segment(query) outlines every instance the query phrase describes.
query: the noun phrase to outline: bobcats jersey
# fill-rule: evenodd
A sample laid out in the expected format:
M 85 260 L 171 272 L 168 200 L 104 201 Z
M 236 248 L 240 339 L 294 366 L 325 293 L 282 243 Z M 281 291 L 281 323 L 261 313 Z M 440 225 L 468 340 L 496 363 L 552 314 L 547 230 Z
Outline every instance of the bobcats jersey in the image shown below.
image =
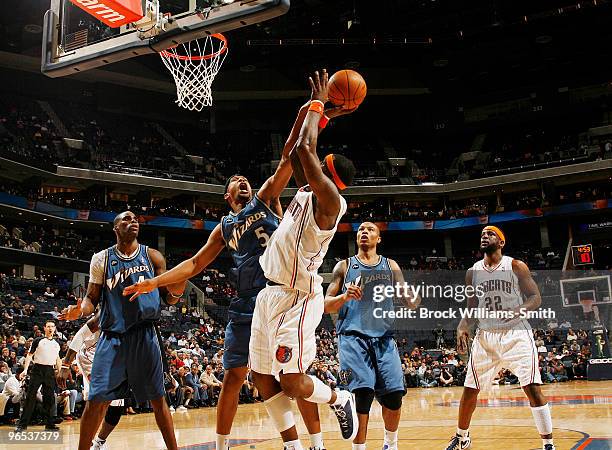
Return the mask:
M 228 250 L 234 262 L 234 266 L 229 273 L 236 284 L 239 298 L 254 295 L 266 285 L 266 279 L 259 263 L 259 258 L 264 252 L 270 238 L 279 226 L 280 219 L 268 206 L 255 195 L 251 201 L 238 213 L 230 212 L 228 216 L 224 216 L 221 220 L 222 233 Z
M 124 333 L 134 326 L 147 322 L 158 320 L 160 316 L 160 297 L 157 289 L 147 294 L 142 294 L 134 301 L 130 302 L 128 297 L 123 296 L 123 289 L 142 280 L 153 278 L 155 274 L 153 265 L 149 259 L 147 246 L 139 244 L 139 248 L 133 256 L 127 257 L 120 255 L 115 246 L 110 247 L 104 251 L 104 279 L 100 304 L 101 311 L 100 320 L 100 329 L 105 332 Z
M 313 208 L 313 193 L 308 185 L 299 189 L 283 216 L 282 220 L 276 232 L 272 235 L 265 251 L 259 260 L 266 278 L 271 281 L 305 293 L 322 293 L 322 277 L 318 274 L 318 270 L 328 249 L 330 243 L 336 231 L 338 222 L 345 213 L 347 208 L 346 201 L 340 196 L 340 210 L 334 226 L 331 230 L 320 230 L 315 220 Z
M 513 309 L 521 305 L 523 301 L 519 286 L 518 279 L 512 268 L 512 264 L 513 258 L 504 255 L 497 267 L 490 269 L 485 266 L 484 259 L 479 261 L 472 266 L 472 285 L 476 288 L 476 292 L 483 295 L 477 295 L 479 312 L 490 311 L 505 311 Z M 496 318 L 479 318 L 479 328 L 485 330 L 505 330 L 517 327 L 529 327 L 528 321 L 518 318 L 506 323 Z
M 97 344 L 100 336 L 100 330 L 98 330 L 89 337 L 85 339 L 77 355 L 77 360 L 79 364 L 84 375 L 86 374 L 89 376 L 91 373 L 93 362 Z
M 375 286 L 381 286 L 393 285 L 393 276 L 387 257 L 381 256 L 377 264 L 371 265 L 363 264 L 356 255 L 347 260 L 347 267 L 341 292 L 345 293 L 349 285 L 353 284 L 361 286 L 363 295 L 360 300 L 349 300 L 339 309 L 336 329 L 338 334 L 346 334 L 355 333 L 369 337 L 380 337 L 391 334 L 390 329 L 392 323 L 388 320 L 383 320 L 375 316 L 375 309 L 379 308 L 384 311 L 393 310 L 393 298 L 385 298 L 381 303 L 374 300 L 373 291 Z

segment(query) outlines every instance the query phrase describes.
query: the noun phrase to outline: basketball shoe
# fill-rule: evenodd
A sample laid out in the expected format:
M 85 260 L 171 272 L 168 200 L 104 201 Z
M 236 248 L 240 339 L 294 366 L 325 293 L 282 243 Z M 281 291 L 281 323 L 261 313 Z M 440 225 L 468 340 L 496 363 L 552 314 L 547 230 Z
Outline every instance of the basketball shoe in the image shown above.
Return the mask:
M 445 450 L 463 450 L 471 448 L 471 439 L 468 432 L 464 438 L 456 434 L 449 442 L 449 443 Z M 544 449 L 547 450 L 549 449 Z
M 102 442 L 100 442 L 96 437 L 92 443 L 90 450 L 108 450 L 108 448 L 106 444 L 106 441 Z
M 556 450 L 556 446 L 555 448 L 554 444 L 545 444 L 543 450 Z
M 338 397 L 338 405 L 329 405 L 335 414 L 339 423 L 343 440 L 353 441 L 358 431 L 358 420 L 354 397 L 349 391 L 343 390 L 337 390 L 336 393 Z

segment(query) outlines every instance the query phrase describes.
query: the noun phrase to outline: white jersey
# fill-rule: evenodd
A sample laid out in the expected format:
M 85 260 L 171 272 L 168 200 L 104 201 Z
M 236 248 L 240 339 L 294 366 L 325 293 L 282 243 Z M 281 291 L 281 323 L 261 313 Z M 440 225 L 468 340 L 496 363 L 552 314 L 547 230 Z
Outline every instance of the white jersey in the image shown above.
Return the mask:
M 313 208 L 313 193 L 308 185 L 299 189 L 286 211 L 278 228 L 272 235 L 263 254 L 259 260 L 265 276 L 268 280 L 301 292 L 313 294 L 322 292 L 322 277 L 318 274 L 318 270 L 328 249 L 330 243 L 336 231 L 338 223 L 346 211 L 347 205 L 344 198 L 340 196 L 340 210 L 334 226 L 331 230 L 321 230 L 315 220 Z
M 89 380 L 91 373 L 94 358 L 97 344 L 100 336 L 100 330 L 98 330 L 89 337 L 85 339 L 76 357 L 77 359 L 77 363 L 79 366 L 84 378 L 87 377 L 87 380 Z
M 477 293 L 483 292 L 482 296 L 477 294 L 478 302 L 478 309 L 480 314 L 511 310 L 519 306 L 524 302 L 520 289 L 518 279 L 512 268 L 513 257 L 503 256 L 496 268 L 486 268 L 483 258 L 472 266 L 472 284 L 476 289 Z M 506 330 L 514 328 L 530 328 L 527 321 L 518 317 L 506 323 L 500 318 L 481 318 L 479 320 L 479 328 L 483 330 Z

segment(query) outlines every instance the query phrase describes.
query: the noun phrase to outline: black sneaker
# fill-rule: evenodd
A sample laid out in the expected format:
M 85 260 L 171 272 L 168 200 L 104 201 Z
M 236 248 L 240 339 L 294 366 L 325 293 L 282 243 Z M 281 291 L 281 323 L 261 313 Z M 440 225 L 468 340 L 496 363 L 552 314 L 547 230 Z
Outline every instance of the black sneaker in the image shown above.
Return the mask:
M 15 433 L 19 433 L 23 432 L 27 430 L 27 426 L 23 426 L 17 425 L 15 428 Z
M 555 446 L 553 445 L 555 444 L 545 444 L 543 450 L 556 450 Z
M 349 391 L 343 390 L 338 390 L 336 393 L 340 402 L 338 406 L 330 405 L 338 420 L 343 440 L 352 441 L 356 437 L 358 430 L 358 419 L 353 395 Z
M 52 425 L 47 425 L 45 426 L 45 430 L 54 431 L 61 429 L 56 425 L 54 424 L 50 424 Z
M 456 434 L 451 439 L 448 444 L 445 450 L 463 450 L 471 448 L 471 439 L 468 432 L 464 438 Z

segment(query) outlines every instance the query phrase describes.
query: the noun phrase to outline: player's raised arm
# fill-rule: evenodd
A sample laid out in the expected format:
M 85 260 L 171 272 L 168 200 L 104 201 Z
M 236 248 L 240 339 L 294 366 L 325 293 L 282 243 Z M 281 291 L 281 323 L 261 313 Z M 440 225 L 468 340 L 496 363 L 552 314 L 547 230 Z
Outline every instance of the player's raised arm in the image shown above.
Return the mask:
M 324 105 L 328 97 L 328 75 L 325 68 L 320 76 L 317 71 L 309 80 L 312 91 L 311 103 L 295 147 L 291 153 L 292 162 L 297 183 L 302 186 L 306 183 L 309 184 L 316 198 L 315 217 L 320 228 L 325 229 L 330 229 L 334 226 L 341 207 L 338 182 L 342 184 L 341 180 L 337 181 L 324 174 L 322 165 L 318 158 L 316 149 L 319 130 L 319 123 L 324 111 Z M 326 161 L 327 165 L 334 166 L 334 155 L 328 155 L 331 161 Z M 299 166 L 303 171 L 303 180 L 299 171 Z M 338 178 L 337 174 L 331 174 L 333 178 Z
M 402 272 L 400 267 L 397 262 L 391 259 L 388 259 L 389 265 L 393 273 L 393 277 L 395 284 L 403 288 L 399 290 L 400 294 L 400 299 L 405 306 L 411 309 L 417 309 L 421 302 L 421 296 L 415 294 L 411 287 L 407 286 Z
M 339 261 L 334 268 L 332 280 L 327 289 L 325 298 L 324 309 L 324 313 L 335 313 L 348 301 L 352 299 L 361 299 L 362 295 L 362 291 L 360 286 L 353 284 L 347 287 L 347 291 L 343 293 L 338 294 L 342 289 L 344 282 L 347 265 L 347 260 Z
M 533 279 L 530 271 L 527 265 L 522 261 L 514 259 L 512 262 L 512 269 L 518 279 L 520 290 L 524 297 L 524 300 L 518 309 L 535 310 L 539 308 L 542 301 L 538 286 Z
M 198 274 L 208 266 L 219 254 L 225 246 L 220 224 L 215 227 L 204 246 L 200 249 L 196 255 L 182 262 L 170 270 L 151 278 L 127 287 L 123 291 L 123 296 L 132 295 L 129 300 L 132 301 L 141 294 L 152 292 L 153 290 L 163 286 L 170 286 L 182 283 Z
M 292 168 L 290 158 L 290 153 L 296 143 L 310 104 L 310 100 L 300 108 L 300 109 L 287 140 L 284 146 L 280 162 L 274 174 L 266 180 L 256 195 L 270 207 L 275 198 L 279 197 L 283 190 L 287 185 L 292 174 Z
M 477 321 L 473 318 L 463 317 L 460 322 L 457 329 L 457 351 L 461 354 L 467 353 L 469 341 L 469 335 L 470 331 Z M 467 295 L 467 308 L 472 309 L 478 307 L 478 299 L 473 295 Z M 465 284 L 466 288 L 473 285 L 473 270 L 469 269 L 466 273 Z

